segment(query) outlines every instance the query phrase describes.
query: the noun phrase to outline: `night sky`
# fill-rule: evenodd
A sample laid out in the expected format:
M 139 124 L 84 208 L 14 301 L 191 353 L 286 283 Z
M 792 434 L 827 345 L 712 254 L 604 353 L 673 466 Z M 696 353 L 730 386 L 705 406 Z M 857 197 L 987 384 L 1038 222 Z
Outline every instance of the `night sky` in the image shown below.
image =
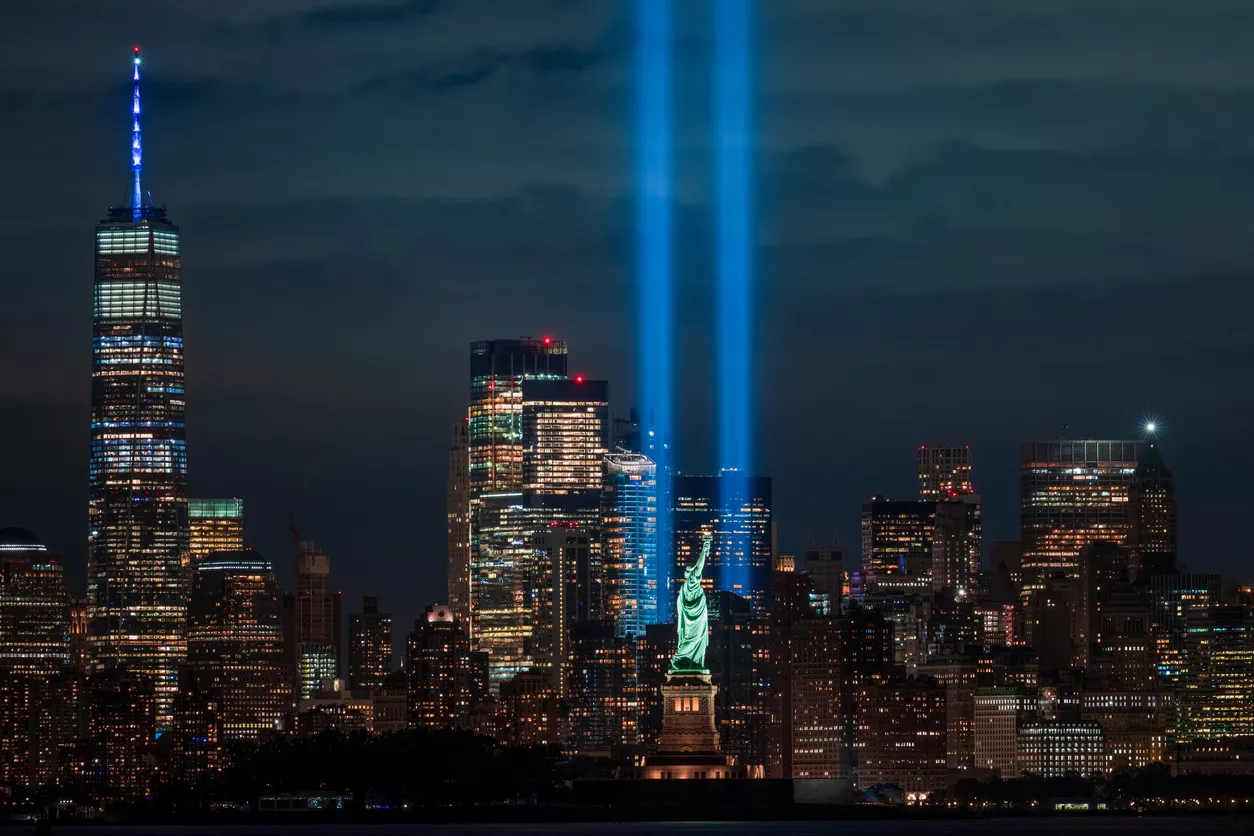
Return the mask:
M 250 543 L 290 576 L 289 511 L 329 555 L 348 613 L 376 593 L 403 633 L 424 604 L 444 599 L 446 453 L 450 426 L 465 411 L 470 340 L 546 333 L 569 340 L 572 371 L 609 380 L 617 411 L 635 403 L 633 4 L 608 0 L 497 0 L 22 3 L 0 9 L 0 157 L 6 167 L 0 213 L 0 313 L 0 524 L 29 527 L 65 557 L 76 593 L 85 587 L 93 224 L 128 196 L 130 47 L 144 48 L 145 185 L 182 228 L 191 495 L 243 497 Z M 1182 562 L 1192 569 L 1250 575 L 1249 501 L 1254 405 L 1254 7 L 1244 0 L 867 1 L 758 0 L 755 39 L 756 326 L 757 469 L 772 477 L 781 552 L 839 536 L 848 555 L 857 555 L 859 503 L 873 493 L 913 497 L 915 449 L 923 442 L 971 444 L 989 543 L 1017 537 L 1017 442 L 1058 436 L 1134 437 L 1146 416 L 1159 418 L 1163 450 L 1177 480 Z M 675 3 L 679 461 L 690 472 L 714 467 L 711 179 L 712 1 Z

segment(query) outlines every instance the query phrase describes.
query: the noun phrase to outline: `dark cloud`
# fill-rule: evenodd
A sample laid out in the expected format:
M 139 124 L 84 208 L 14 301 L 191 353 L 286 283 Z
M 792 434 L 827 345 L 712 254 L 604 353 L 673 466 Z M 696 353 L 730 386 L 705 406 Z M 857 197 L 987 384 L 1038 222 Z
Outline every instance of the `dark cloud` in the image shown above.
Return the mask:
M 8 3 L 0 14 L 0 155 L 9 162 L 0 226 L 6 318 L 0 337 L 0 427 L 15 441 L 0 473 L 0 523 L 30 526 L 66 555 L 82 581 L 89 354 L 91 224 L 127 191 L 127 50 L 136 41 L 145 47 L 147 183 L 183 228 L 193 491 L 244 496 L 254 545 L 286 565 L 286 514 L 295 510 L 332 556 L 351 608 L 362 594 L 380 593 L 402 625 L 443 592 L 445 441 L 466 394 L 466 342 L 483 337 L 549 332 L 568 337 L 579 370 L 609 378 L 619 408 L 634 399 L 633 4 L 566 0 L 347 3 L 305 0 L 209 4 Z M 1179 477 L 1183 553 L 1195 568 L 1244 572 L 1236 506 L 1253 461 L 1240 441 L 1254 405 L 1246 382 L 1254 368 L 1254 212 L 1254 11 L 1246 2 L 914 0 L 762 0 L 754 26 L 758 433 L 760 467 L 775 477 L 782 549 L 839 531 L 848 551 L 857 552 L 857 503 L 869 493 L 909 494 L 913 448 L 923 440 L 971 443 L 993 539 L 1016 534 L 1016 442 L 1070 425 L 1075 433 L 1125 436 L 1150 411 L 1164 418 L 1166 456 Z M 676 229 L 683 465 L 711 467 L 711 9 L 715 3 L 675 3 Z

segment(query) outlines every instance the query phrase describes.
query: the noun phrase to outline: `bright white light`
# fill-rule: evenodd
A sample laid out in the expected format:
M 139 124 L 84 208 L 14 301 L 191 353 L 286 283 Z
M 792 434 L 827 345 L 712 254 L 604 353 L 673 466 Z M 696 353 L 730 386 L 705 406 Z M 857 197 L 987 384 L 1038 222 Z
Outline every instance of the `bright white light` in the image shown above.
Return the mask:
M 1145 426 L 1145 432 L 1153 434 L 1156 430 L 1156 424 L 1153 422 L 1147 422 Z

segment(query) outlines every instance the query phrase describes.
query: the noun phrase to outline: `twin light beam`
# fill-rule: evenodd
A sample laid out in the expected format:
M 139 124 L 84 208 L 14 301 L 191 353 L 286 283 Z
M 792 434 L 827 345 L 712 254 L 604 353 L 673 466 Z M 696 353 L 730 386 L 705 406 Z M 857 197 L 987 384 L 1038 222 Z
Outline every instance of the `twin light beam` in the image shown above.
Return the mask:
M 712 6 L 715 11 L 716 126 L 717 228 L 715 243 L 718 387 L 718 462 L 723 489 L 722 508 L 734 508 L 744 501 L 752 456 L 752 296 L 749 67 L 750 0 L 721 0 Z M 670 544 L 671 459 L 674 337 L 671 218 L 671 41 L 670 22 L 671 0 L 638 0 L 637 110 L 638 244 L 638 318 L 641 394 L 646 451 L 657 463 L 659 544 Z M 746 557 L 740 566 L 721 560 L 719 583 L 724 590 L 749 586 L 748 544 L 727 543 L 728 552 Z M 659 548 L 658 592 L 668 595 L 671 587 L 669 548 Z M 735 524 L 721 534 L 748 538 Z

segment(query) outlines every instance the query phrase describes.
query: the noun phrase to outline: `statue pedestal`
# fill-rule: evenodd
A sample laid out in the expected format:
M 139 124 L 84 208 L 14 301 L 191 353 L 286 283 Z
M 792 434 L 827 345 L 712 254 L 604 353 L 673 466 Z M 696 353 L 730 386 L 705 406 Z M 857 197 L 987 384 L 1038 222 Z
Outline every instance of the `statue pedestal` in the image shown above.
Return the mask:
M 623 768 L 619 773 L 620 778 L 631 780 L 712 779 L 750 778 L 746 767 L 730 765 L 726 757 L 720 754 L 720 741 L 715 719 L 714 698 L 719 688 L 712 683 L 710 674 L 669 674 L 666 682 L 661 688 L 664 704 L 662 729 L 656 754 L 647 756 L 643 765 Z
M 663 721 L 657 754 L 704 754 L 718 756 L 720 749 L 719 734 L 716 726 L 714 699 L 719 687 L 711 683 L 711 675 L 689 674 L 668 675 L 666 683 L 661 686 L 663 698 Z

